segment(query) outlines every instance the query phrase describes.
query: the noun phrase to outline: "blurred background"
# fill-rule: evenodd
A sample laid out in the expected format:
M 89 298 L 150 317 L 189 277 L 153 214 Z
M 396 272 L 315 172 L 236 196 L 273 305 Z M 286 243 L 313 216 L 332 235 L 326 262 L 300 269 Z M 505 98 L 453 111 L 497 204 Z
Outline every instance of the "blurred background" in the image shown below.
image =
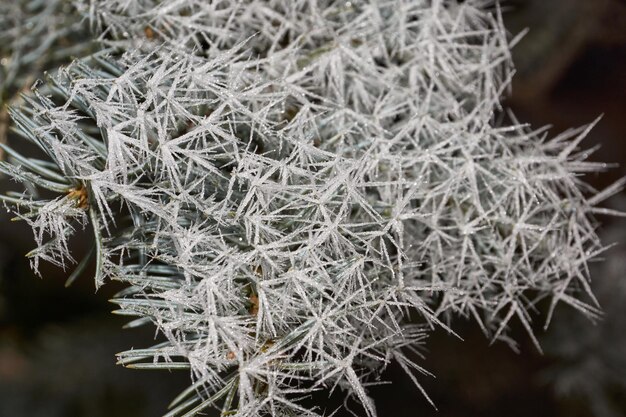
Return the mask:
M 437 377 L 420 379 L 439 410 L 434 410 L 419 394 L 398 368 L 390 367 L 385 376 L 391 383 L 370 388 L 381 417 L 427 416 L 450 417 L 498 416 L 569 417 L 626 417 L 626 219 L 599 217 L 600 233 L 606 244 L 619 243 L 604 254 L 603 262 L 592 264 L 593 287 L 606 314 L 603 321 L 594 325 L 569 308 L 559 308 L 548 332 L 536 327 L 545 354 L 537 353 L 521 328 L 513 328 L 513 335 L 520 344 L 519 354 L 502 344 L 490 345 L 474 324 L 457 322 L 455 330 L 464 338 L 463 342 L 444 333 L 435 333 L 428 341 L 424 366 Z M 64 288 L 66 273 L 56 268 L 42 268 L 43 279 L 33 276 L 24 254 L 33 248 L 32 234 L 26 224 L 9 222 L 9 215 L 4 210 L 0 215 L 0 416 L 25 417 L 158 417 L 188 381 L 188 374 L 129 370 L 116 366 L 114 354 L 130 347 L 147 347 L 153 339 L 152 329 L 121 330 L 124 320 L 109 314 L 114 307 L 106 301 L 119 289 L 112 283 L 95 293 L 89 270 L 68 289 Z M 586 148 L 600 146 L 590 159 L 608 163 L 607 171 L 588 176 L 587 181 L 599 190 L 626 175 L 626 0 L 510 0 L 503 2 L 507 27 L 514 35 L 527 27 L 529 32 L 513 51 L 517 71 L 511 94 L 505 102 L 521 120 L 536 127 L 551 124 L 551 135 L 590 122 L 603 113 L 603 118 L 583 143 Z M 622 192 L 605 204 L 611 208 L 626 210 L 626 192 Z M 78 260 L 90 235 L 73 240 Z

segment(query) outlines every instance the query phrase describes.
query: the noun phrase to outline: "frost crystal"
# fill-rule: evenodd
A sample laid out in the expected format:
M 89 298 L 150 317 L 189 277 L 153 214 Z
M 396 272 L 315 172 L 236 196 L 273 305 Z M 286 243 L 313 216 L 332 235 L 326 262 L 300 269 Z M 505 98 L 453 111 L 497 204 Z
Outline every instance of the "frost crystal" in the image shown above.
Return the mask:
M 136 368 L 190 369 L 195 383 L 175 400 L 168 416 L 193 415 L 212 406 L 236 416 L 316 415 L 324 410 L 304 408 L 299 400 L 316 389 L 340 389 L 362 405 L 365 415 L 377 415 L 365 386 L 391 361 L 397 361 L 421 390 L 416 373 L 428 374 L 414 359 L 430 328 L 451 326 L 453 317 L 471 316 L 491 338 L 507 340 L 507 324 L 518 318 L 534 340 L 529 312 L 540 299 L 565 302 L 593 318 L 600 312 L 580 299 L 581 290 L 594 300 L 588 286 L 587 261 L 603 250 L 590 217 L 596 204 L 617 187 L 588 200 L 579 173 L 600 169 L 576 149 L 590 127 L 568 131 L 552 139 L 522 124 L 501 108 L 499 98 L 511 81 L 510 47 L 497 5 L 488 0 L 448 1 L 199 1 L 174 1 L 121 1 L 75 2 L 102 31 L 102 40 L 110 48 L 62 69 L 13 119 L 24 137 L 39 146 L 53 164 L 28 159 L 12 151 L 16 168 L 5 164 L 5 172 L 44 188 L 74 194 L 49 201 L 2 197 L 38 212 L 32 225 L 43 257 L 57 263 L 68 257 L 66 242 L 74 218 L 89 215 L 96 242 L 97 286 L 107 278 L 129 284 L 116 298 L 120 314 L 137 317 L 129 326 L 153 322 L 165 340 L 156 346 L 119 353 L 119 363 Z M 54 238 L 44 244 L 44 231 Z

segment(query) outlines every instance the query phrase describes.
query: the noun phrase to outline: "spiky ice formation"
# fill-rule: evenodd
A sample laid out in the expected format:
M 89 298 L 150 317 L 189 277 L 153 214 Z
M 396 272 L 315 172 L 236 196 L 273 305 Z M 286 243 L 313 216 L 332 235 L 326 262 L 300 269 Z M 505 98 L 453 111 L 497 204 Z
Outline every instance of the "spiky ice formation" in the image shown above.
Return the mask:
M 24 137 L 37 145 L 51 163 L 25 158 L 12 150 L 13 161 L 1 169 L 28 184 L 63 193 L 47 202 L 31 191 L 2 198 L 17 206 L 35 229 L 38 248 L 31 256 L 63 264 L 70 253 L 65 241 L 77 222 L 89 218 L 94 231 L 98 286 L 108 278 L 129 284 L 116 299 L 120 314 L 138 317 L 130 326 L 153 322 L 165 340 L 152 348 L 120 352 L 119 363 L 137 368 L 190 369 L 195 383 L 174 402 L 170 415 L 192 415 L 213 406 L 237 416 L 313 414 L 323 411 L 305 409 L 297 399 L 317 389 L 338 387 L 362 404 L 367 416 L 377 414 L 364 386 L 392 361 L 398 361 L 420 388 L 415 372 L 426 372 L 411 353 L 422 343 L 428 329 L 451 324 L 456 316 L 472 316 L 489 336 L 506 340 L 506 326 L 517 317 L 532 335 L 529 311 L 542 298 L 566 302 L 593 318 L 599 310 L 580 300 L 581 288 L 589 297 L 586 262 L 602 249 L 589 216 L 609 191 L 586 200 L 579 173 L 601 168 L 576 150 L 589 127 L 570 131 L 551 139 L 504 115 L 499 98 L 510 82 L 510 47 L 497 9 L 488 1 L 278 1 L 138 3 L 102 1 L 89 10 L 113 45 L 139 46 L 120 55 L 109 51 L 75 63 L 53 78 L 13 119 Z

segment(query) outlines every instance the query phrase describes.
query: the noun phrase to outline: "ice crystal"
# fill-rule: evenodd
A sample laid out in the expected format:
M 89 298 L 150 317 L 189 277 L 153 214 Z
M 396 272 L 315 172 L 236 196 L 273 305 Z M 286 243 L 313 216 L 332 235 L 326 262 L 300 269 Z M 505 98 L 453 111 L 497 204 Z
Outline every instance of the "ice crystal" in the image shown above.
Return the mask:
M 579 174 L 602 168 L 577 149 L 590 127 L 571 130 L 553 138 L 518 122 L 499 102 L 511 79 L 510 47 L 497 4 L 487 0 L 449 1 L 314 1 L 310 0 L 234 1 L 105 1 L 75 3 L 91 20 L 108 49 L 63 68 L 13 119 L 24 138 L 38 145 L 54 165 L 14 155 L 12 175 L 66 195 L 49 201 L 3 197 L 40 213 L 33 223 L 39 247 L 50 245 L 52 262 L 68 256 L 65 238 L 77 210 L 90 217 L 95 236 L 97 264 L 96 285 L 113 278 L 129 285 L 116 298 L 120 314 L 137 317 L 129 327 L 153 322 L 165 340 L 156 346 L 119 353 L 119 363 L 136 368 L 191 369 L 194 384 L 174 401 L 169 415 L 193 415 L 212 406 L 234 416 L 316 415 L 324 410 L 304 408 L 299 399 L 317 389 L 340 389 L 361 404 L 366 415 L 377 415 L 365 386 L 391 361 L 397 361 L 421 390 L 417 374 L 427 374 L 413 355 L 431 328 L 442 327 L 452 332 L 454 316 L 472 316 L 490 338 L 508 340 L 505 329 L 515 317 L 534 339 L 529 311 L 543 298 L 569 304 L 591 318 L 600 314 L 588 286 L 587 262 L 602 250 L 591 216 L 603 195 L 588 200 Z M 44 244 L 42 232 L 50 232 L 54 239 Z

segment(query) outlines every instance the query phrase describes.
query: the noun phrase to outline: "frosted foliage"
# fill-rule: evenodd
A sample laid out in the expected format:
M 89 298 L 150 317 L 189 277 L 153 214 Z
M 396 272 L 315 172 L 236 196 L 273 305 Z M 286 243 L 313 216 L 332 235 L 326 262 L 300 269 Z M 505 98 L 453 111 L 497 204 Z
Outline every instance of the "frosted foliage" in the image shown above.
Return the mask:
M 589 216 L 611 189 L 587 200 L 578 173 L 602 169 L 577 148 L 589 128 L 570 130 L 552 139 L 504 114 L 498 99 L 511 80 L 510 46 L 497 9 L 490 1 L 316 1 L 312 0 L 226 1 L 77 1 L 111 45 L 133 39 L 140 48 L 119 56 L 103 54 L 75 63 L 59 73 L 48 88 L 13 118 L 26 137 L 39 145 L 56 165 L 55 174 L 84 185 L 90 203 L 79 208 L 90 216 L 97 240 L 97 285 L 108 277 L 130 285 L 116 298 L 121 314 L 138 317 L 130 326 L 153 322 L 166 341 L 149 349 L 134 349 L 119 354 L 120 363 L 137 368 L 190 368 L 195 383 L 175 401 L 170 415 L 191 415 L 213 406 L 236 416 L 316 415 L 324 410 L 304 408 L 300 399 L 316 389 L 338 389 L 361 404 L 363 415 L 374 416 L 376 409 L 365 388 L 392 361 L 398 361 L 421 390 L 417 374 L 428 374 L 414 359 L 429 330 L 440 326 L 451 331 L 454 316 L 474 318 L 490 338 L 507 340 L 507 324 L 519 319 L 534 340 L 529 312 L 540 299 L 565 302 L 591 317 L 599 314 L 589 290 L 586 263 L 602 249 Z M 52 243 L 60 253 L 66 253 L 64 239 Z M 150 52 L 151 43 L 164 43 Z
M 90 50 L 91 42 L 84 41 L 89 38 L 79 16 L 75 12 L 70 0 L 14 0 L 0 2 L 0 102 L 10 102 L 19 90 L 27 90 L 44 70 L 50 70 L 71 57 L 83 54 Z M 78 37 L 84 42 L 78 43 L 73 41 L 73 37 Z

